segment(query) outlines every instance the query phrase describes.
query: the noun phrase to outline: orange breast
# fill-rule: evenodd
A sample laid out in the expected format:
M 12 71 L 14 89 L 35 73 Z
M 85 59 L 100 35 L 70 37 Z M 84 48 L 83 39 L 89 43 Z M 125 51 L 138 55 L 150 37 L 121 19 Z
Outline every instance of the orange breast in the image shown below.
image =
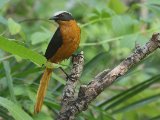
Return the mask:
M 77 24 L 76 21 L 72 20 L 71 20 L 67 22 L 62 22 L 58 23 L 60 24 L 60 29 L 63 41 L 62 45 L 57 51 L 54 56 L 50 59 L 50 61 L 56 63 L 61 61 L 67 58 L 68 58 L 75 52 L 79 45 L 80 41 L 80 29 Z

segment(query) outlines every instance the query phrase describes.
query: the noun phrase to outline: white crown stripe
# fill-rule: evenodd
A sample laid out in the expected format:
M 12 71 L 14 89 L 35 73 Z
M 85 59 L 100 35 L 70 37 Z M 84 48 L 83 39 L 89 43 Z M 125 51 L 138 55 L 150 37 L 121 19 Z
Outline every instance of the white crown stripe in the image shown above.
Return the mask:
M 59 11 L 55 13 L 54 16 L 55 16 L 59 15 L 63 13 L 67 13 L 71 15 L 72 15 L 72 14 L 66 11 Z

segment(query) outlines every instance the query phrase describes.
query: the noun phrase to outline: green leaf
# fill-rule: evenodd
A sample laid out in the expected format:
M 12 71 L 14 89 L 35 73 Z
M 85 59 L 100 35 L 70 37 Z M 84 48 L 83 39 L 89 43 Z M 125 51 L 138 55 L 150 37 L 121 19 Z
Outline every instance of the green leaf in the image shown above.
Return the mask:
M 156 76 L 150 79 L 135 86 L 134 86 L 128 90 L 119 94 L 118 93 L 119 98 L 118 96 L 116 100 L 115 98 L 115 101 L 111 104 L 105 107 L 105 110 L 107 110 L 117 106 L 118 105 L 122 103 L 120 102 L 123 102 L 136 95 L 143 91 L 147 88 L 152 84 L 159 81 L 160 80 L 160 76 L 158 76 L 160 75 Z M 119 95 L 121 94 L 121 96 Z
M 58 81 L 63 84 L 66 84 L 66 81 L 65 80 L 54 73 L 52 75 L 53 79 L 57 80 Z
M 124 13 L 128 8 L 122 1 L 118 0 L 109 0 L 108 6 L 112 9 L 117 13 L 120 14 L 120 13 Z
M 155 76 L 151 78 L 146 81 L 142 82 L 137 85 L 136 85 L 129 89 L 113 97 L 102 102 L 98 104 L 97 105 L 97 106 L 102 107 L 106 105 L 107 105 L 105 108 L 105 110 L 107 110 L 114 107 L 118 105 L 130 98 L 136 95 L 141 92 L 147 88 L 152 84 L 159 81 L 160 79 L 160 75 L 156 75 L 158 76 Z M 109 105 L 107 104 L 112 103 Z
M 1 23 L 5 25 L 7 24 L 7 23 L 6 19 L 2 16 L 0 16 L 0 23 Z
M 110 116 L 105 113 L 107 112 L 100 112 L 100 114 L 99 114 L 97 119 L 95 120 L 99 119 L 97 120 L 116 120 L 114 119 Z
M 11 18 L 8 19 L 8 24 L 9 30 L 12 36 L 13 35 L 14 35 L 20 32 L 21 28 L 22 27 Z
M 14 120 L 14 118 L 12 116 L 8 115 L 8 111 L 4 108 L 0 107 L 0 116 L 5 120 Z
M 160 5 L 160 1 L 158 0 L 148 0 L 144 3 L 149 4 L 150 4 L 157 5 L 155 4 Z
M 36 73 L 40 71 L 42 69 L 40 68 L 31 68 L 22 72 L 19 72 L 15 74 L 13 74 L 13 77 L 22 77 Z
M 104 60 L 105 58 L 109 58 L 110 54 L 106 52 L 102 52 L 100 53 L 93 58 L 87 63 L 85 64 L 84 69 L 82 75 L 83 82 L 86 78 L 90 77 L 88 78 L 92 77 L 92 75 L 95 70 L 96 69 L 92 66 L 94 66 L 100 61 Z M 100 69 L 100 66 L 99 67 Z
M 11 74 L 10 75 L 11 71 L 10 69 L 9 62 L 7 61 L 3 61 L 3 65 L 4 67 L 7 80 L 8 87 L 10 92 L 11 97 L 14 102 L 18 102 L 16 100 L 15 94 L 14 96 L 13 82 Z
M 0 37 L 0 49 L 1 49 L 8 52 L 13 54 L 16 55 L 17 55 L 23 58 L 24 59 L 28 59 L 36 64 L 40 65 L 41 66 L 47 62 L 45 61 L 47 61 L 45 57 L 27 48 L 26 48 L 23 46 L 13 41 L 9 40 L 8 39 L 1 36 Z
M 61 66 L 59 67 L 62 67 L 64 69 L 68 68 L 70 65 L 70 59 L 65 59 L 67 60 L 63 60 L 60 64 Z
M 145 105 L 147 105 L 152 102 L 156 102 L 154 101 L 159 100 L 160 96 L 160 94 L 159 94 L 149 97 L 146 98 L 135 102 L 123 107 L 118 109 L 112 112 L 115 114 L 116 113 L 123 112 L 135 109 L 141 107 Z
M 11 0 L 1 0 L 0 3 L 0 9 L 8 2 Z
M 154 117 L 150 119 L 147 120 L 160 120 L 160 115 Z
M 154 13 L 158 15 L 160 15 L 160 7 L 155 5 L 150 5 L 150 4 L 146 6 Z
M 52 37 L 51 36 L 51 35 L 47 33 L 43 32 L 35 32 L 37 33 L 33 33 L 31 36 L 31 43 L 34 45 L 42 42 Z
M 138 21 L 134 19 L 128 15 L 115 15 L 117 16 L 113 16 L 112 19 L 112 28 L 115 35 L 120 36 L 118 35 L 123 35 L 128 34 L 126 35 L 130 34 L 128 33 L 133 34 L 134 30 L 134 27 L 137 26 L 138 26 Z
M 44 113 L 40 113 L 34 116 L 34 120 L 53 120 L 52 116 L 50 116 Z
M 12 102 L 5 98 L 1 97 L 0 98 L 0 106 L 1 106 L 7 109 L 10 113 L 15 119 L 16 120 L 34 120 L 26 113 L 16 104 Z
M 60 104 L 55 102 L 55 101 L 47 99 L 43 100 L 45 101 L 45 103 L 53 109 L 60 110 L 61 106 L 60 108 Z

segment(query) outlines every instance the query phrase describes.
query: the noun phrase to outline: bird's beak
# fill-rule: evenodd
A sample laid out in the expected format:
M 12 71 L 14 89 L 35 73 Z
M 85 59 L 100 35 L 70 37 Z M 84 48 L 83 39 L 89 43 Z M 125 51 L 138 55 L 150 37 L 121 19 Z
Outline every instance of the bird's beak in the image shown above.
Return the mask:
M 57 16 L 52 16 L 54 17 L 49 18 L 49 20 L 56 20 L 54 21 L 58 20 L 58 17 Z

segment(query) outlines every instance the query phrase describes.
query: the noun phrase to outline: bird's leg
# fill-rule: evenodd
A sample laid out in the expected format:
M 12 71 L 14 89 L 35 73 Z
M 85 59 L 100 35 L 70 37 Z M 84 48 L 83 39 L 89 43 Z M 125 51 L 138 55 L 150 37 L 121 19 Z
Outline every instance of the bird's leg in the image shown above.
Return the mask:
M 74 74 L 67 75 L 69 74 L 67 73 L 66 73 L 64 69 L 61 67 L 59 67 L 64 74 L 66 75 L 66 79 L 74 80 L 76 78 L 72 76 L 74 76 Z M 77 59 L 79 58 L 77 57 L 82 57 L 83 59 L 83 52 L 82 52 L 78 54 L 72 54 L 72 63 Z
M 69 77 L 68 73 L 66 72 L 65 71 L 62 67 L 59 67 L 64 74 L 68 77 Z
M 74 79 L 76 78 L 72 77 L 72 73 L 71 75 L 67 75 L 69 74 L 61 67 L 59 67 L 64 74 L 66 75 L 66 79 L 68 80 L 69 79 Z

